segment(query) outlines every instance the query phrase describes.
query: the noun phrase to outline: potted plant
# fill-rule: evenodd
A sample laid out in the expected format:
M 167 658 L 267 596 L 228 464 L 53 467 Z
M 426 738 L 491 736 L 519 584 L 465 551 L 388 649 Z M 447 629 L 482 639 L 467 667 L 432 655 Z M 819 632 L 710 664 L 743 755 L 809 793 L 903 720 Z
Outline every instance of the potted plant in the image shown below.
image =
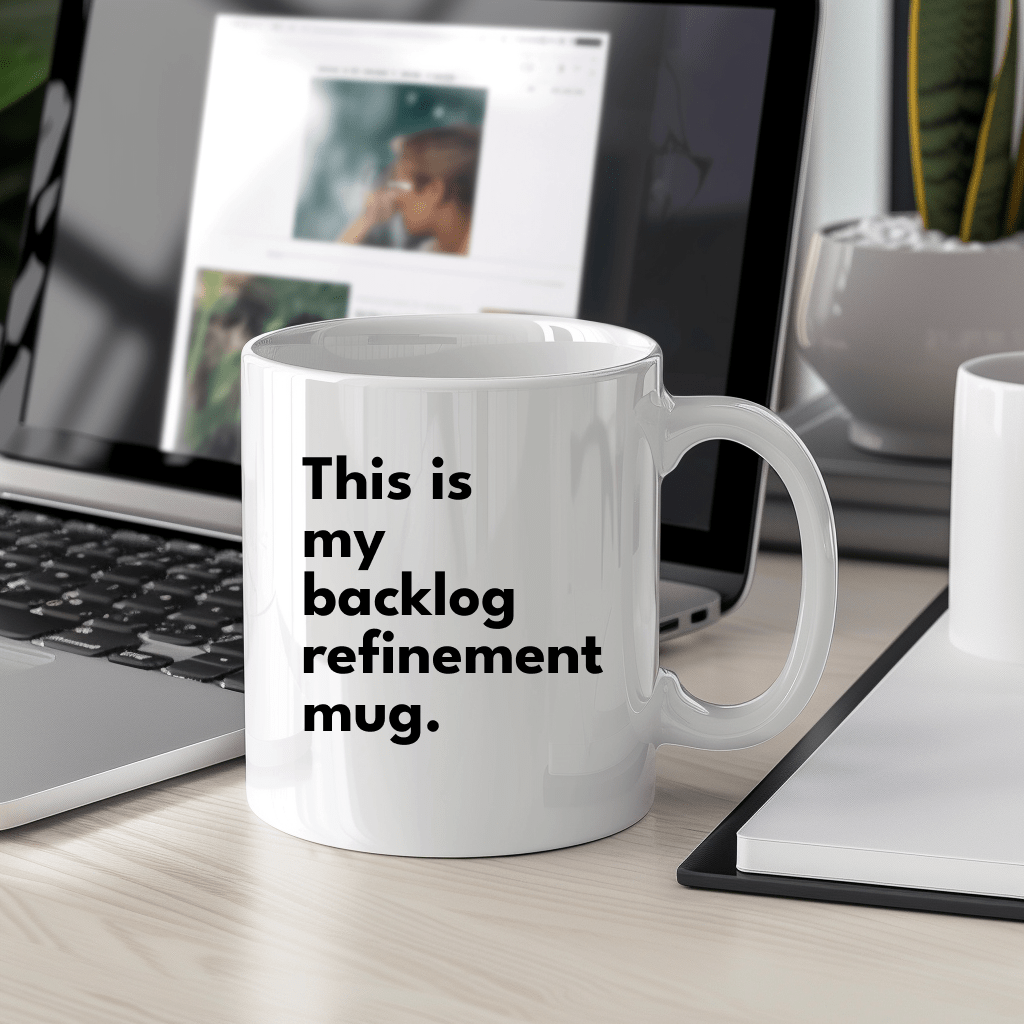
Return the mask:
M 819 372 L 851 414 L 850 440 L 861 448 L 884 454 L 939 459 L 950 458 L 955 374 L 959 364 L 972 356 L 1024 348 L 1024 151 L 1021 141 L 1024 106 L 1016 93 L 1024 68 L 1018 51 L 1020 0 L 912 0 L 909 31 L 908 108 L 917 215 L 892 215 L 822 228 L 812 239 L 797 307 L 797 337 L 803 356 Z

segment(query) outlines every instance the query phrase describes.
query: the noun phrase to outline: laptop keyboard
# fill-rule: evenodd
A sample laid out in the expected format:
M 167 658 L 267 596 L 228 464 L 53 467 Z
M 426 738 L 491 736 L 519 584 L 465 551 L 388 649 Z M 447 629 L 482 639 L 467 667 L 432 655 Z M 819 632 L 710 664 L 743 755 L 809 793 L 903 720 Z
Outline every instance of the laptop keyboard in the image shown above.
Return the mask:
M 153 671 L 244 692 L 241 550 L 216 541 L 199 541 L 177 533 L 131 527 L 123 523 L 92 517 L 76 518 L 0 502 L 0 636 L 144 670 Z

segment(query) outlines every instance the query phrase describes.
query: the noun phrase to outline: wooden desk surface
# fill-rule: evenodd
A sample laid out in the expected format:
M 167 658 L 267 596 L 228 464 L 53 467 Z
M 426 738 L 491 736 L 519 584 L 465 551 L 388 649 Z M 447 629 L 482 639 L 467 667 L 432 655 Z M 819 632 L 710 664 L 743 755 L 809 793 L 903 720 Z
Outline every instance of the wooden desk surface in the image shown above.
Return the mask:
M 1024 1017 L 1024 928 L 1018 924 L 689 890 L 675 883 L 675 867 L 945 584 L 944 571 L 847 561 L 842 567 L 838 624 L 829 669 L 810 706 L 792 727 L 768 745 L 733 754 L 661 748 L 656 803 L 646 819 L 616 836 L 581 847 L 544 854 L 470 861 L 408 860 L 350 853 L 301 842 L 263 825 L 246 807 L 241 760 L 0 835 L 0 1016 L 10 1022 L 333 1021 L 385 1022 L 612 1021 L 992 1021 Z M 665 646 L 664 658 L 702 696 L 738 699 L 764 688 L 785 659 L 798 597 L 798 562 L 790 556 L 763 555 L 752 595 L 737 613 L 710 630 Z

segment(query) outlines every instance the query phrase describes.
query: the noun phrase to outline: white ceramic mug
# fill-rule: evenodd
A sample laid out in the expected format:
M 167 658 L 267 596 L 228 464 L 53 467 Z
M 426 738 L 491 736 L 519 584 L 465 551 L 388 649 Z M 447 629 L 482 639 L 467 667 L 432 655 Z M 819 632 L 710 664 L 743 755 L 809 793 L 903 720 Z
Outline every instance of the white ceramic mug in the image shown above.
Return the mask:
M 957 374 L 954 414 L 949 573 L 950 639 L 953 645 L 971 654 L 994 660 L 1024 664 L 1024 407 L 1024 351 L 979 357 L 961 364 Z
M 317 842 L 357 850 L 426 857 L 513 854 L 582 843 L 622 830 L 646 814 L 654 798 L 655 748 L 663 742 L 727 750 L 759 743 L 787 726 L 806 704 L 824 668 L 834 624 L 837 561 L 831 508 L 818 470 L 797 435 L 765 408 L 728 397 L 672 399 L 663 389 L 660 348 L 650 339 L 628 330 L 572 320 L 492 314 L 354 319 L 290 328 L 252 340 L 242 354 L 242 423 L 245 585 L 247 796 L 254 813 L 286 832 Z M 693 445 L 712 438 L 740 441 L 768 460 L 787 484 L 796 507 L 803 548 L 803 584 L 794 644 L 780 678 L 758 698 L 731 707 L 711 704 L 686 693 L 676 676 L 658 666 L 659 481 Z

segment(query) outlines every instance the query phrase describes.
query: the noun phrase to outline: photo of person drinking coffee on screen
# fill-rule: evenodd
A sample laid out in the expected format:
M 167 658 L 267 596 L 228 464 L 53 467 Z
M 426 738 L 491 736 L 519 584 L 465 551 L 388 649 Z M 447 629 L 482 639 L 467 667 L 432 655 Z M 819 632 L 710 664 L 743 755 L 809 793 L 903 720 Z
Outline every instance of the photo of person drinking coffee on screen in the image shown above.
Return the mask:
M 295 211 L 293 238 L 430 253 L 466 256 L 470 250 L 476 188 L 487 99 L 486 89 L 332 79 L 313 79 L 306 119 L 304 157 Z
M 408 237 L 419 240 L 415 248 L 424 251 L 462 255 L 468 254 L 480 142 L 479 128 L 457 124 L 444 128 L 428 129 L 391 141 L 397 158 L 386 175 L 384 183 L 368 195 L 362 212 L 338 237 L 339 243 L 362 244 L 372 230 L 399 214 Z

